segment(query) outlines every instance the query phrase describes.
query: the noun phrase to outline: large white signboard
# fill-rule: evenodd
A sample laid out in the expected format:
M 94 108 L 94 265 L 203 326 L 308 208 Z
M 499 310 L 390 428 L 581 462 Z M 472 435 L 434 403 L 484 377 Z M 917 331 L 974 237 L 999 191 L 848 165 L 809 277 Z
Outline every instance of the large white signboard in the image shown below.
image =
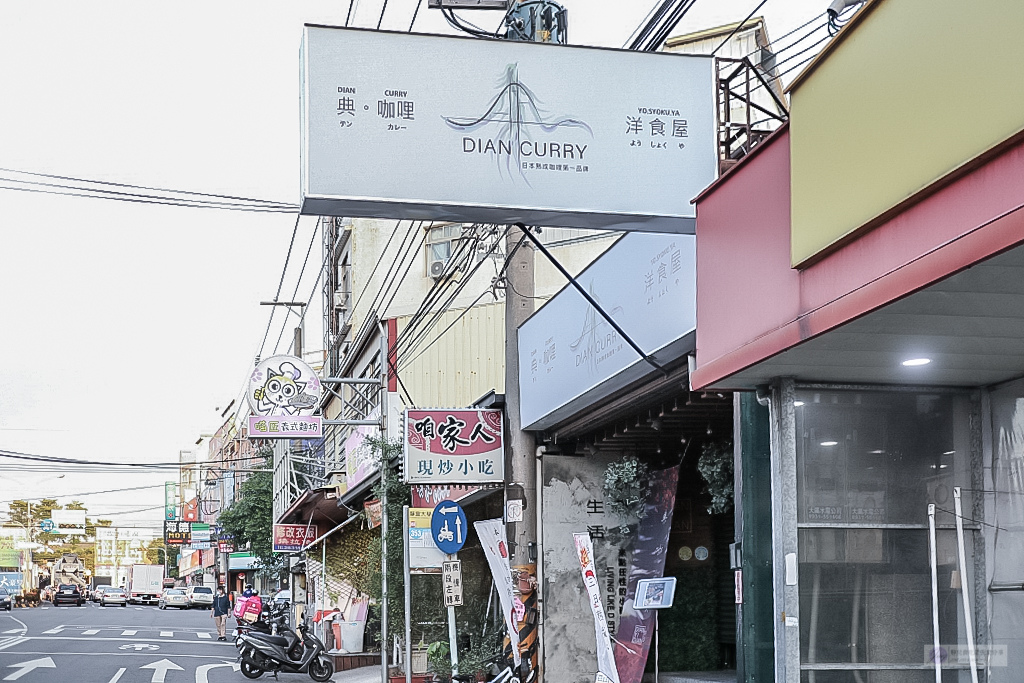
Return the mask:
M 566 286 L 519 328 L 521 420 L 526 429 L 546 429 L 653 370 L 574 288 Z M 614 320 L 642 349 L 663 364 L 692 351 L 696 324 L 695 237 L 688 235 L 630 234 L 626 235 L 576 278 Z
M 714 180 L 717 166 L 712 58 L 706 57 L 306 26 L 303 47 L 302 212 L 308 214 L 446 220 L 693 233 L 696 211 L 689 201 Z

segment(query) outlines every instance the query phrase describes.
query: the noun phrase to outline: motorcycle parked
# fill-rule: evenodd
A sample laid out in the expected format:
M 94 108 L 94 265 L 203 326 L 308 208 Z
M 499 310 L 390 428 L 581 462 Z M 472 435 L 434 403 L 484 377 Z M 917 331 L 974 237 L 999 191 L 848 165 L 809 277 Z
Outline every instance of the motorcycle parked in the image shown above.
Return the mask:
M 286 628 L 279 636 L 253 631 L 240 635 L 237 644 L 241 665 L 240 669 L 245 678 L 254 679 L 259 678 L 264 672 L 272 672 L 276 677 L 278 673 L 306 673 L 315 681 L 319 683 L 330 680 L 334 673 L 334 663 L 325 655 L 326 649 L 323 643 L 309 631 L 308 622 L 302 621 L 297 632 Z
M 256 621 L 250 622 L 240 618 L 236 619 L 237 623 L 234 632 L 234 642 L 237 648 L 240 643 L 240 637 L 244 634 L 255 632 L 270 635 L 276 635 L 287 626 L 289 603 L 285 602 L 277 604 L 265 605 Z

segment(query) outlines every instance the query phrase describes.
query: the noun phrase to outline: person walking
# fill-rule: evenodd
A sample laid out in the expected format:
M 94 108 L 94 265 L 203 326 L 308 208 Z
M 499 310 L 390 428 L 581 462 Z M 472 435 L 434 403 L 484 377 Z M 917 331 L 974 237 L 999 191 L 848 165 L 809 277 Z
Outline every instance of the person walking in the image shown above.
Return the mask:
M 214 599 L 212 609 L 212 616 L 215 622 L 218 633 L 218 641 L 226 641 L 226 625 L 227 617 L 231 610 L 230 602 L 226 594 L 223 586 L 219 586 L 217 590 L 217 594 Z

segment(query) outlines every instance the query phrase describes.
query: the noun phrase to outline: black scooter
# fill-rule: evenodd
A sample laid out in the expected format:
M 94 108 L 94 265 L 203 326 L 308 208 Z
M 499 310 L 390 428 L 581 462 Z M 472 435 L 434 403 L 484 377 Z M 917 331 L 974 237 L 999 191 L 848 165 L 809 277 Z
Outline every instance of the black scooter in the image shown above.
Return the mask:
M 277 679 L 277 673 L 308 673 L 311 678 L 319 683 L 330 680 L 334 673 L 333 662 L 324 654 L 326 650 L 324 644 L 309 631 L 307 621 L 299 625 L 298 634 L 288 628 L 279 635 L 273 635 L 252 631 L 239 637 L 237 644 L 241 663 L 240 670 L 245 677 L 251 679 L 259 678 L 264 672 L 272 672 Z
M 237 648 L 240 644 L 240 639 L 242 635 L 253 632 L 261 633 L 269 635 L 276 635 L 287 626 L 287 618 L 289 603 L 265 605 L 256 621 L 251 623 L 240 618 L 236 618 L 237 624 L 234 630 L 234 643 Z

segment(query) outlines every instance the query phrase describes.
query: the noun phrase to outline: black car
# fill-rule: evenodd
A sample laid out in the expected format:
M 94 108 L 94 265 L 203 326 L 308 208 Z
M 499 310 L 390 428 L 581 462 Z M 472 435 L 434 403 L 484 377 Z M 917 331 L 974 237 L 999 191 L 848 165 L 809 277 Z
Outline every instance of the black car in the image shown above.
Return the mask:
M 53 593 L 52 604 L 56 606 L 62 603 L 73 603 L 79 606 L 84 605 L 84 597 L 79 587 L 73 584 L 60 584 Z
M 12 611 L 13 596 L 8 592 L 6 588 L 0 586 L 0 609 L 8 611 Z

